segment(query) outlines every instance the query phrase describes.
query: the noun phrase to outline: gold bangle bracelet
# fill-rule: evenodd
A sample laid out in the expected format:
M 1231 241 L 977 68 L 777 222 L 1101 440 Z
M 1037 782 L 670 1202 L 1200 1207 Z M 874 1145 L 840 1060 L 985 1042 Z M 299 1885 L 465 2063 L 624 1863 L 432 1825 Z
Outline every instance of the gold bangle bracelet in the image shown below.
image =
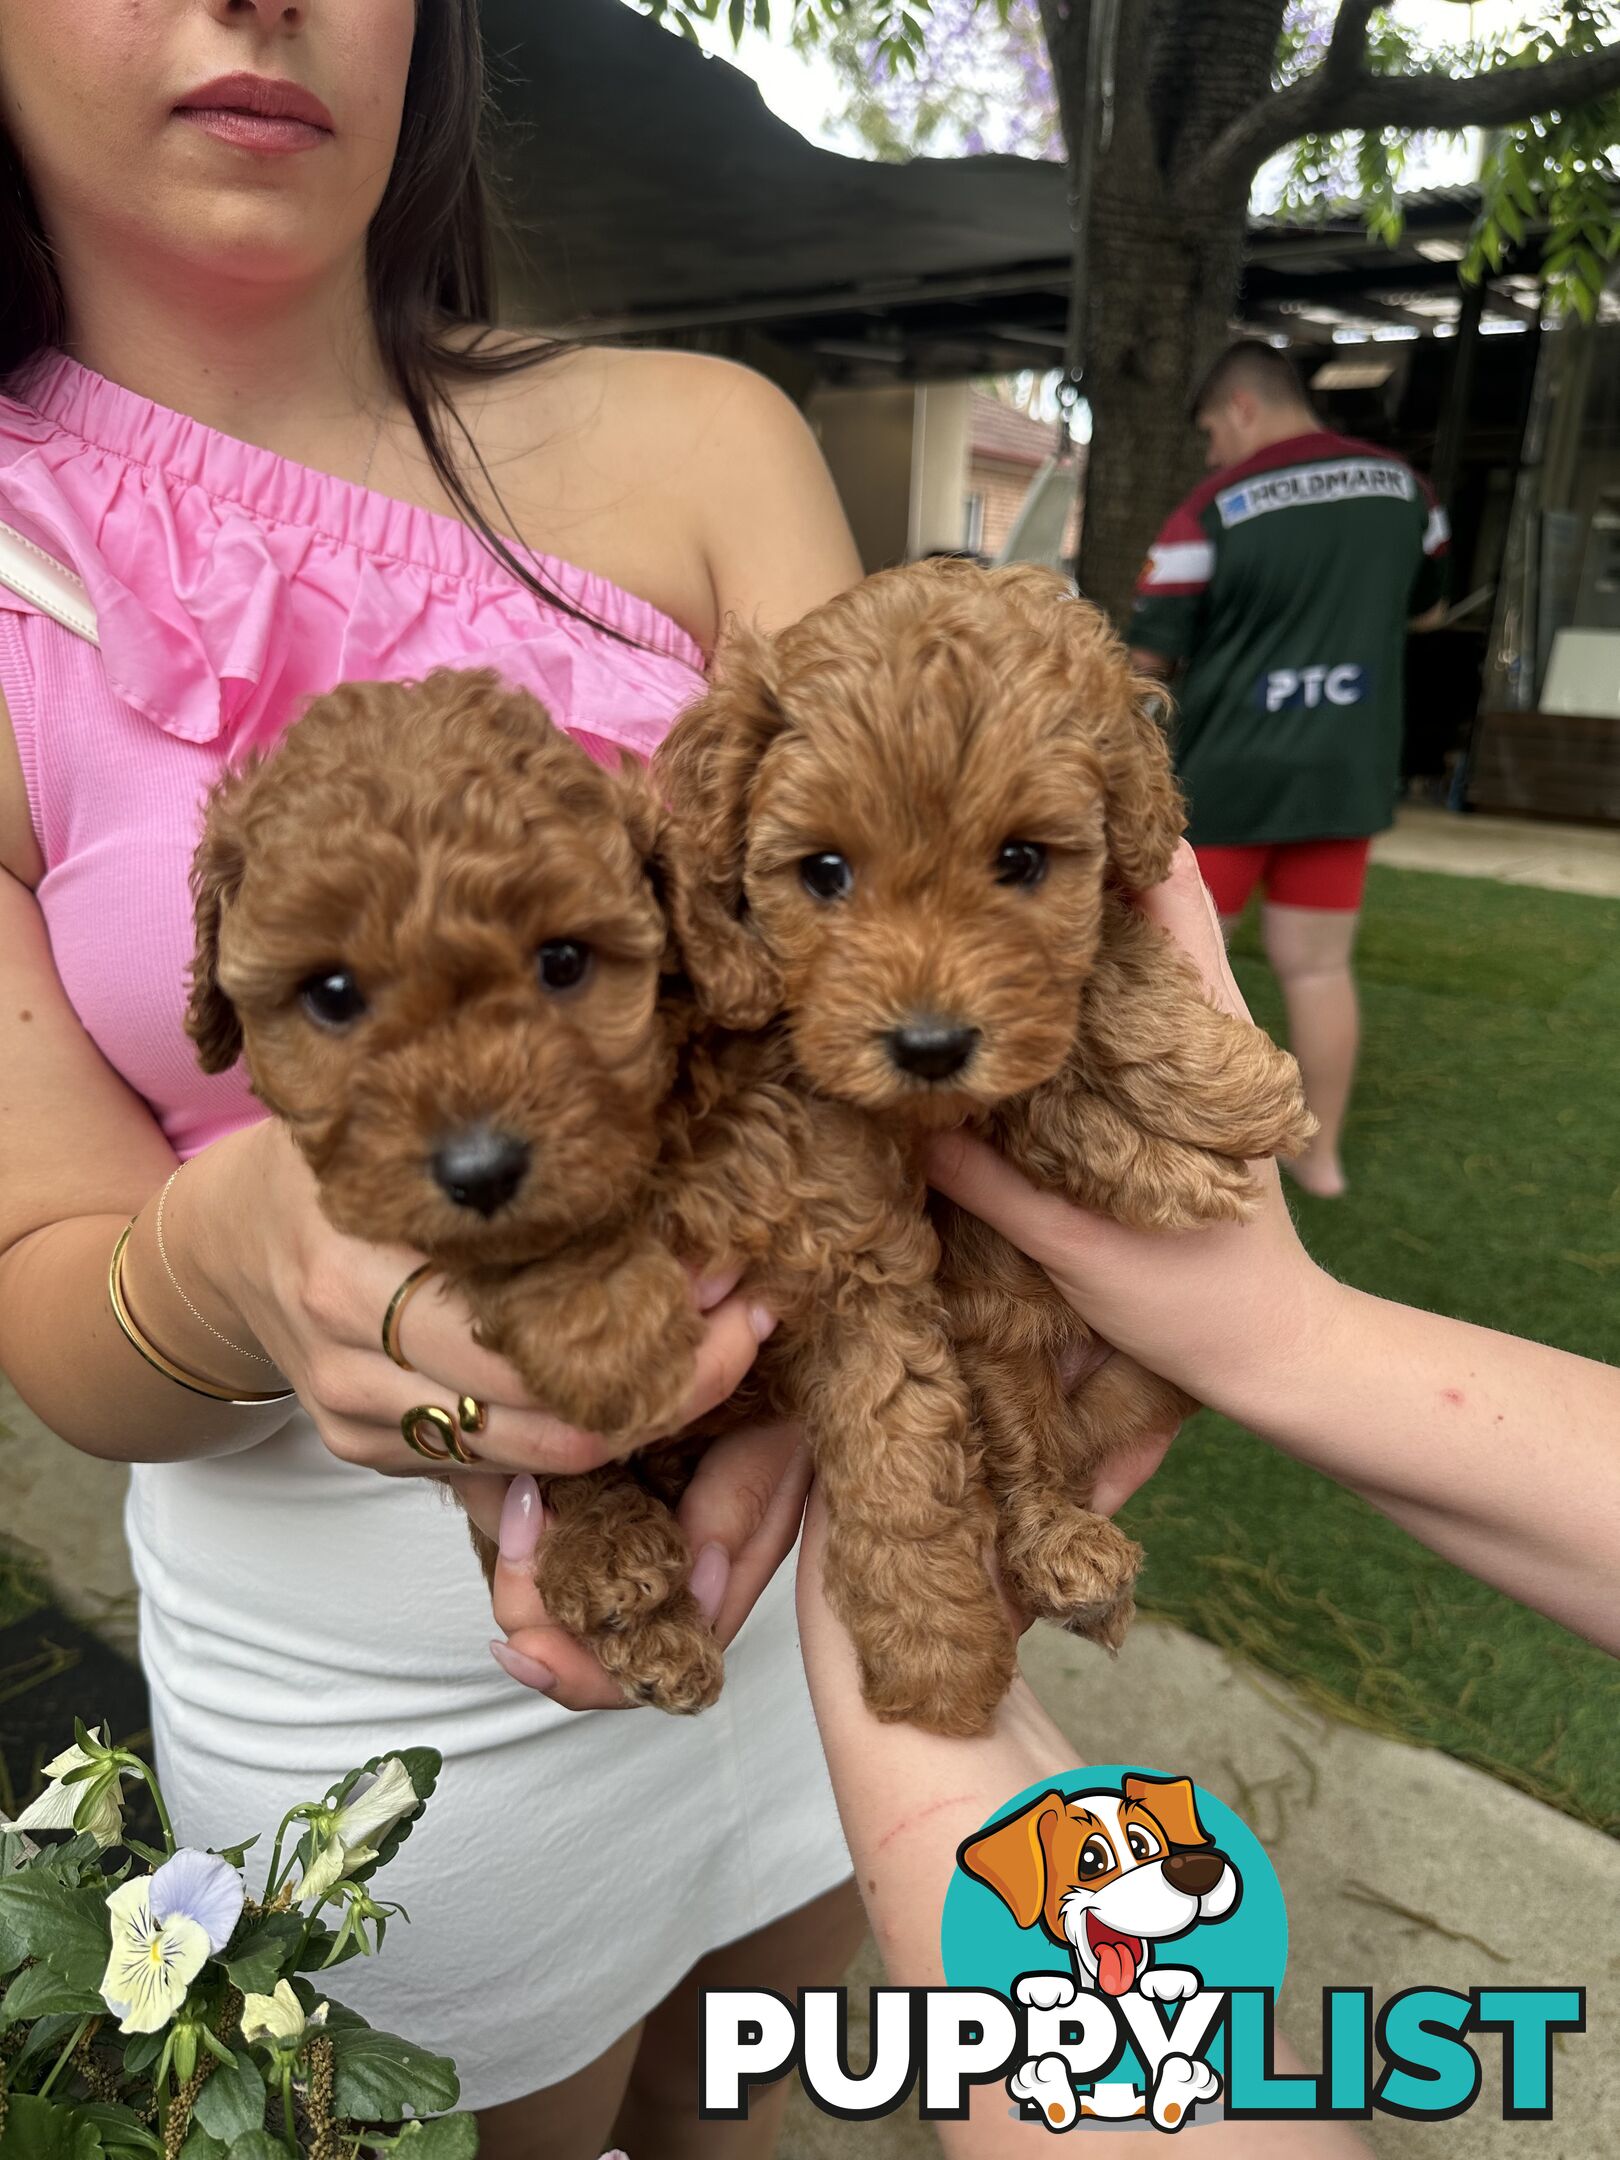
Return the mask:
M 294 1389 L 238 1397 L 224 1387 L 208 1382 L 173 1363 L 144 1336 L 131 1316 L 124 1293 L 122 1275 L 124 1256 L 136 1221 L 133 1217 L 114 1247 L 108 1274 L 108 1293 L 113 1314 L 124 1336 L 148 1365 L 174 1383 L 195 1394 L 237 1407 L 256 1407 L 294 1399 Z

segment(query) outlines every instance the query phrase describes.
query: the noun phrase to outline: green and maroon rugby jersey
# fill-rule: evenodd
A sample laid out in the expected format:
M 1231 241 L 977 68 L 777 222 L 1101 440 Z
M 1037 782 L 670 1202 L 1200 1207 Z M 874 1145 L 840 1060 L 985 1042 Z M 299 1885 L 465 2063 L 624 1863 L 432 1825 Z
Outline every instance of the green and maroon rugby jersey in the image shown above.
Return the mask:
M 1130 643 L 1187 666 L 1177 688 L 1176 753 L 1195 844 L 1234 845 L 1370 835 L 1390 824 L 1398 785 L 1402 728 L 1402 674 L 1407 620 L 1442 598 L 1447 522 L 1427 483 L 1391 452 L 1327 431 L 1314 431 L 1273 445 L 1207 479 L 1168 518 L 1140 575 Z

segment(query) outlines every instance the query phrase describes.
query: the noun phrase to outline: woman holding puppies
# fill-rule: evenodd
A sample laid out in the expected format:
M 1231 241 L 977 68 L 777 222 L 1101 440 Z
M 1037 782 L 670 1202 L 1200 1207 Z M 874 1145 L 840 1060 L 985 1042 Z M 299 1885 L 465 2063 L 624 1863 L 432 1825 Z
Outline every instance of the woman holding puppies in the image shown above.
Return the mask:
M 547 1418 L 429 1280 L 382 1324 L 416 1257 L 334 1234 L 292 1145 L 231 1073 L 204 1081 L 183 1034 L 191 852 L 208 787 L 334 682 L 491 661 L 598 751 L 649 750 L 696 686 L 725 615 L 786 623 L 857 575 L 852 545 L 810 439 L 785 401 L 742 371 L 682 356 L 549 351 L 483 330 L 487 281 L 475 137 L 481 90 L 474 0 L 95 0 L 75 13 L 72 70 L 29 0 L 0 0 L 0 252 L 10 284 L 0 319 L 0 520 L 11 534 L 0 598 L 0 1053 L 9 1084 L 0 1144 L 0 1368 L 71 1444 L 136 1464 L 130 1514 L 160 1755 L 184 1836 L 199 1844 L 391 1744 L 432 1742 L 447 1758 L 439 1803 L 401 1860 L 413 1925 L 342 1991 L 365 2013 L 455 2054 L 489 2155 L 765 2155 L 777 2120 L 697 2125 L 690 2035 L 698 1986 L 828 1984 L 858 1932 L 844 1850 L 800 1673 L 787 1585 L 771 1578 L 794 1539 L 808 1474 L 792 1433 L 746 1433 L 713 1449 L 683 1506 L 699 1595 L 725 1643 L 751 1614 L 720 1708 L 704 1721 L 569 1716 L 614 1694 L 565 1638 L 545 1670 L 502 1643 L 488 1656 L 489 1608 L 459 1523 L 400 1430 L 412 1408 L 478 1399 L 480 1471 L 550 1474 L 595 1462 L 594 1443 Z M 693 1284 L 708 1321 L 694 1412 L 730 1393 L 771 1324 L 720 1280 Z M 521 1551 L 533 1483 L 517 1477 L 504 1528 Z

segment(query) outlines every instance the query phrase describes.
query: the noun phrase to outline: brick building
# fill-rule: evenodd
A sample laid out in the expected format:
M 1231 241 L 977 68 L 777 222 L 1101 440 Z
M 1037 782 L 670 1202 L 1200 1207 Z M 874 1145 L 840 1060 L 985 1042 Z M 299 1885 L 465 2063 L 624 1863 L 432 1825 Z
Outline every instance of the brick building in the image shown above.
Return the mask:
M 1053 453 L 1056 427 L 1050 422 L 1037 420 L 989 392 L 974 387 L 969 400 L 969 449 L 961 545 L 993 559 L 1008 536 L 1035 473 Z M 1078 498 L 1066 528 L 1064 554 L 1072 561 L 1079 545 Z M 1083 466 L 1084 451 L 1073 451 L 1076 485 Z

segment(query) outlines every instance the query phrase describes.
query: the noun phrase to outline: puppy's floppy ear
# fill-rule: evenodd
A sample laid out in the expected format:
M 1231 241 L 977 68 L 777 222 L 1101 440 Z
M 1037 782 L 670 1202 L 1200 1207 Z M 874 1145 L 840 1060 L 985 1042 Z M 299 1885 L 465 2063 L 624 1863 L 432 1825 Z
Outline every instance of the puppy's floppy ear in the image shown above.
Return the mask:
M 1176 847 L 1185 828 L 1185 807 L 1173 772 L 1169 730 L 1174 708 L 1166 687 L 1152 677 L 1131 676 L 1128 699 L 1109 715 L 1099 733 L 1098 748 L 1103 760 L 1106 786 L 1105 829 L 1110 857 L 1123 883 L 1132 891 L 1143 891 L 1162 882 L 1168 875 Z
M 218 1074 L 229 1068 L 241 1054 L 243 1039 L 239 1016 L 218 980 L 219 941 L 223 914 L 239 890 L 245 864 L 243 838 L 236 813 L 243 777 L 229 776 L 215 791 L 208 804 L 203 833 L 193 861 L 191 876 L 195 924 L 195 949 L 190 971 L 190 992 L 184 1024 L 205 1073 Z
M 998 592 L 1055 642 L 1080 705 L 1076 716 L 1103 771 L 1105 832 L 1110 859 L 1123 885 L 1142 891 L 1164 880 L 1185 824 L 1184 806 L 1173 774 L 1169 729 L 1173 708 L 1167 688 L 1156 679 L 1129 673 L 1122 641 L 1102 609 L 1074 595 L 1056 574 L 1023 565 L 991 573 Z
M 991 1889 L 1009 1909 L 1020 1929 L 1034 1926 L 1043 1914 L 1047 1889 L 1047 1851 L 1042 1827 L 1062 1817 L 1066 1805 L 1063 1794 L 1049 1791 L 1015 1815 L 964 1842 L 957 1854 L 959 1867 Z
M 669 937 L 664 962 L 665 972 L 682 974 L 690 981 L 703 1015 L 721 1027 L 744 1030 L 763 1026 L 779 1008 L 782 988 L 776 967 L 753 929 L 728 908 L 701 867 L 698 852 L 682 821 L 659 801 L 654 780 L 640 766 L 627 766 L 622 775 L 628 825 L 665 916 Z
M 692 852 L 691 870 L 713 903 L 729 918 L 741 917 L 750 793 L 761 759 L 786 724 L 776 693 L 771 643 L 759 634 L 732 624 L 717 656 L 708 693 L 682 715 L 655 755 L 651 770 Z
M 1198 1817 L 1193 1785 L 1185 1778 L 1159 1779 L 1129 1774 L 1122 1781 L 1123 1797 L 1138 1801 L 1153 1814 L 1174 1847 L 1209 1846 L 1215 1842 Z

